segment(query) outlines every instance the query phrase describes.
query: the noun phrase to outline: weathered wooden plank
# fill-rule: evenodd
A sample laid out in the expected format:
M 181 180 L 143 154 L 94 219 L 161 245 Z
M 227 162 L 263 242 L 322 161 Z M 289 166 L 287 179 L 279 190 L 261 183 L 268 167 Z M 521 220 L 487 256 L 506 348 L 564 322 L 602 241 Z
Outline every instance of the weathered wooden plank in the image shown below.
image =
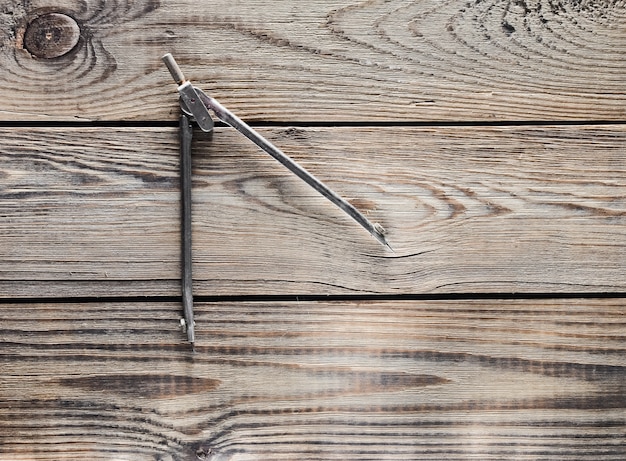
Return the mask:
M 101 0 L 41 2 L 4 1 L 0 11 L 0 65 L 0 120 L 139 120 L 174 119 L 175 88 L 159 57 L 173 51 L 191 78 L 240 115 L 251 120 L 314 121 L 351 120 L 623 120 L 626 114 L 625 14 L 623 2 L 607 1 L 477 1 L 359 2 L 340 0 L 252 2 L 173 0 Z M 48 13 L 62 13 L 76 20 L 76 27 L 46 28 L 46 20 L 30 26 L 39 30 L 28 33 L 30 22 Z M 56 56 L 74 43 L 78 44 L 65 55 Z
M 181 308 L 179 304 L 132 303 L 52 304 L 5 304 L 0 307 L 2 373 L 0 377 L 0 460 L 116 459 L 149 460 L 217 460 L 272 459 L 511 459 L 616 460 L 626 457 L 626 309 L 623 300 L 601 299 L 545 300 L 240 303 L 197 304 L 197 347 L 194 354 L 177 326 Z
M 157 130 L 119 130 L 5 129 L 2 134 L 2 174 L 1 235 L 0 239 L 2 280 L 10 282 L 2 290 L 5 297 L 23 295 L 21 281 L 36 280 L 35 285 L 25 292 L 35 296 L 77 296 L 89 294 L 98 285 L 111 295 L 128 294 L 120 286 L 119 281 L 147 281 L 177 278 L 179 216 L 176 212 L 178 205 L 178 167 L 176 137 L 172 129 L 156 137 Z M 88 291 L 76 291 L 64 284 L 56 286 L 53 294 L 45 288 L 48 281 L 90 281 Z M 170 289 L 175 290 L 177 285 L 172 283 Z
M 274 128 L 261 130 L 309 169 L 387 229 L 395 254 L 386 250 L 343 213 L 231 129 L 218 129 L 213 141 L 197 141 L 194 146 L 193 237 L 195 291 L 203 295 L 470 292 L 623 291 L 626 254 L 626 126 L 599 126 L 595 127 L 449 128 Z M 174 129 L 23 129 L 2 130 L 0 212 L 0 275 L 2 296 L 83 296 L 107 294 L 144 295 L 173 295 L 179 292 L 180 225 L 177 134 Z

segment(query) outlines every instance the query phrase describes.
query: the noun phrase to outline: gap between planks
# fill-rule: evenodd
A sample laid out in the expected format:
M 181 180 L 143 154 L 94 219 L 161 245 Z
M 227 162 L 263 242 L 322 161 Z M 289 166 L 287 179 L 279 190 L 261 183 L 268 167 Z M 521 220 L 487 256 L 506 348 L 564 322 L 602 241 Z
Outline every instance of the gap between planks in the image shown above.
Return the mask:
M 569 293 L 565 292 L 521 293 L 443 293 L 383 295 L 372 294 L 352 295 L 313 295 L 309 294 L 251 295 L 194 296 L 194 301 L 200 303 L 258 303 L 315 302 L 353 302 L 357 301 L 378 302 L 435 301 L 478 301 L 501 300 L 551 300 L 574 299 L 580 300 L 589 299 L 626 299 L 626 292 L 593 292 Z M 4 304 L 55 304 L 78 303 L 84 304 L 103 303 L 171 303 L 180 302 L 180 296 L 106 296 L 78 296 L 63 298 L 59 297 L 5 298 L 0 298 L 0 306 Z
M 417 128 L 492 127 L 529 127 L 533 126 L 558 127 L 607 126 L 618 126 L 626 124 L 626 120 L 531 120 L 482 121 L 478 120 L 460 121 L 372 121 L 364 120 L 344 121 L 340 120 L 312 121 L 300 121 L 296 120 L 282 121 L 260 121 L 249 122 L 250 126 L 257 128 L 364 128 L 408 128 L 413 127 Z M 133 121 L 115 120 L 111 121 L 101 120 L 67 121 L 58 120 L 46 121 L 28 120 L 20 121 L 0 120 L 0 128 L 107 128 L 178 128 L 178 122 L 174 120 L 169 121 L 159 120 L 145 120 Z M 218 120 L 214 120 L 215 128 L 229 128 L 226 124 Z

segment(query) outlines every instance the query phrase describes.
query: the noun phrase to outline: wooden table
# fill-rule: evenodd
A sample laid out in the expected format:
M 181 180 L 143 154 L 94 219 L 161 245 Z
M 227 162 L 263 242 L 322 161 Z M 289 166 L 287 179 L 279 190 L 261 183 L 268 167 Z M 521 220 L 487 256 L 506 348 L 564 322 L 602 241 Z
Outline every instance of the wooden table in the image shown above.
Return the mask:
M 0 6 L 0 342 L 0 460 L 161 460 L 397 459 L 622 460 L 626 457 L 626 12 L 624 1 L 319 1 L 67 0 L 26 2 L 6 0 Z M 172 51 L 187 76 L 387 229 L 395 253 L 389 252 L 325 200 L 227 126 L 218 126 L 212 141 L 197 138 L 193 147 L 193 262 L 196 303 L 196 347 L 193 353 L 180 326 L 180 203 L 176 88 L 159 57 Z

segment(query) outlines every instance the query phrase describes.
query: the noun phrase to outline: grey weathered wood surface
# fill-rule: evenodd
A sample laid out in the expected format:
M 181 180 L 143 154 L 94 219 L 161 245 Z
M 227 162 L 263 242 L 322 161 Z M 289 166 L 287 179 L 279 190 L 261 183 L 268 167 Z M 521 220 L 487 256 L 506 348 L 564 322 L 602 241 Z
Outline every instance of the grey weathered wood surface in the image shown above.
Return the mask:
M 0 312 L 4 345 L 0 352 L 3 370 L 0 382 L 0 460 L 88 459 L 219 460 L 232 459 L 509 459 L 616 460 L 624 458 L 626 318 L 621 300 L 589 299 L 585 300 L 537 300 L 260 303 L 201 303 L 196 306 L 198 341 L 193 355 L 177 328 L 177 303 L 7 304 Z
M 194 146 L 194 289 L 200 295 L 494 292 L 625 291 L 626 224 L 626 127 L 618 125 L 577 127 L 361 128 L 262 128 L 266 135 L 386 228 L 394 253 L 387 251 L 336 208 L 231 129 L 218 129 L 213 141 L 197 141 Z M 0 207 L 5 218 L 0 224 L 3 239 L 0 272 L 4 296 L 67 296 L 68 281 L 72 283 L 74 295 L 101 295 L 114 288 L 133 295 L 173 295 L 179 292 L 180 267 L 178 149 L 174 128 L 18 129 L 4 129 L 0 159 L 5 166 Z
M 153 461 L 287 459 L 626 460 L 626 299 L 626 125 L 626 6 L 623 1 L 326 1 L 59 0 L 5 1 L 0 4 L 0 334 L 0 460 L 110 460 Z M 204 299 L 196 305 L 197 350 L 193 353 L 180 329 L 179 180 L 176 89 L 159 58 L 172 51 L 190 78 L 246 120 L 387 229 L 395 253 L 389 253 L 341 213 L 228 128 L 218 128 L 214 140 L 194 143 L 194 289 Z
M 188 76 L 237 113 L 250 120 L 314 121 L 341 120 L 623 120 L 626 114 L 626 45 L 624 5 L 621 1 L 418 1 L 361 2 L 330 0 L 320 1 L 238 2 L 219 0 L 208 3 L 189 0 L 98 1 L 57 0 L 53 2 L 5 0 L 0 20 L 5 32 L 0 38 L 0 59 L 4 71 L 0 75 L 0 118 L 7 120 L 160 120 L 173 117 L 172 82 L 158 59 L 166 52 L 174 52 Z M 62 12 L 76 19 L 82 36 L 73 52 L 53 60 L 34 59 L 24 46 L 25 29 L 30 18 L 46 11 Z

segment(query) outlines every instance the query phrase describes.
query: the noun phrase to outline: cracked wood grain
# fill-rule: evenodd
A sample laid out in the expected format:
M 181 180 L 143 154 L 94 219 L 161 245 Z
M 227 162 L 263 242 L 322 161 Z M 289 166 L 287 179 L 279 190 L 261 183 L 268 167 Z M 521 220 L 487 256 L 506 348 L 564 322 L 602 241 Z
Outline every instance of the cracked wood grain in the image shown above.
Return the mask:
M 269 138 L 349 200 L 372 219 L 383 224 L 396 253 L 390 256 L 343 214 L 230 129 L 218 128 L 213 141 L 197 140 L 194 145 L 193 174 L 194 291 L 196 295 L 481 293 L 485 292 L 624 292 L 626 193 L 624 150 L 626 129 L 619 125 L 578 127 L 356 128 L 275 128 L 262 130 Z M 2 297 L 91 296 L 123 292 L 127 296 L 179 294 L 179 196 L 177 135 L 175 129 L 99 129 L 21 128 L 2 131 L 1 148 L 0 232 L 3 246 L 0 255 L 0 291 Z
M 623 1 L 471 1 L 369 2 L 337 1 L 275 2 L 269 7 L 263 2 L 229 2 L 220 0 L 207 4 L 190 0 L 56 1 L 53 6 L 11 0 L 0 8 L 0 24 L 5 26 L 0 37 L 0 62 L 5 70 L 0 77 L 0 120 L 152 120 L 175 119 L 175 98 L 159 59 L 166 51 L 176 54 L 192 80 L 246 120 L 305 121 L 492 120 L 623 120 L 626 113 L 626 65 L 624 60 L 626 12 Z M 29 25 L 43 15 L 60 14 L 75 20 L 80 32 L 77 45 L 54 59 L 41 59 L 30 53 L 24 39 Z M 76 30 L 65 29 L 69 39 L 58 38 L 63 43 L 76 36 Z
M 4 304 L 0 310 L 2 376 L 0 380 L 0 460 L 30 460 L 127 459 L 137 461 L 210 459 L 215 460 L 271 459 L 522 459 L 527 455 L 537 460 L 618 460 L 626 455 L 625 345 L 626 317 L 622 299 L 563 299 L 557 300 L 423 301 L 366 302 L 196 303 L 196 353 L 192 353 L 177 326 L 180 306 L 176 303 L 108 303 Z

